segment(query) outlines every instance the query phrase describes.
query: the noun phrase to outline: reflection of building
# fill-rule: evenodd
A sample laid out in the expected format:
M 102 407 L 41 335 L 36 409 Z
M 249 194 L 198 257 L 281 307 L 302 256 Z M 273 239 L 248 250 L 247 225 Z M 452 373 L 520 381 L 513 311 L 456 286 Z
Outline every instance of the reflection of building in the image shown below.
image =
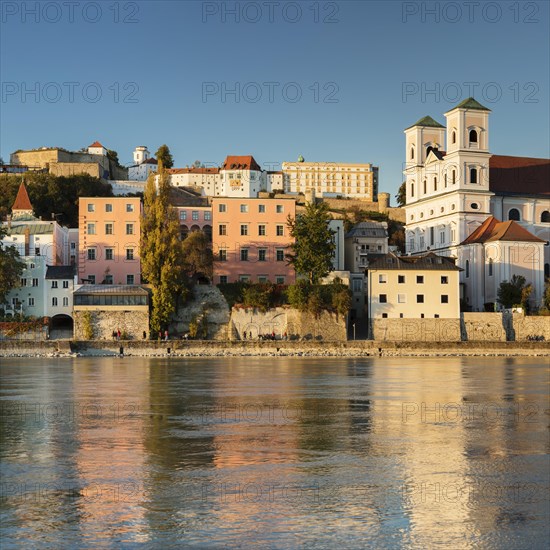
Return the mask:
M 493 155 L 489 149 L 489 110 L 472 98 L 468 98 L 446 113 L 446 128 L 427 115 L 406 130 L 406 247 L 408 253 L 422 253 L 430 250 L 445 256 L 454 256 L 462 270 L 460 277 L 466 303 L 474 310 L 482 310 L 485 304 L 494 300 L 494 290 L 502 281 L 516 273 L 517 264 L 508 257 L 500 257 L 498 261 L 504 265 L 493 277 L 488 294 L 484 282 L 483 270 L 487 269 L 488 257 L 473 254 L 474 248 L 461 245 L 492 215 L 503 221 L 515 221 L 534 236 L 547 242 L 550 238 L 550 160 Z M 536 304 L 540 303 L 543 291 L 543 272 L 550 276 L 550 247 L 546 247 L 543 255 L 528 254 L 524 256 L 522 270 L 532 274 L 526 281 L 533 284 L 534 290 L 531 299 Z M 514 239 L 520 248 L 538 252 L 539 248 L 532 245 L 537 240 L 527 236 L 521 240 Z
M 79 251 L 78 276 L 79 282 L 86 281 L 92 284 L 98 283 L 111 284 L 140 284 L 140 252 L 141 203 L 138 197 L 95 197 L 93 198 L 79 198 Z
M 215 284 L 240 281 L 261 282 L 270 281 L 277 284 L 290 284 L 294 282 L 295 276 L 294 269 L 288 265 L 285 256 L 292 241 L 287 224 L 287 217 L 296 218 L 296 202 L 292 199 L 214 198 L 212 202 L 214 223 L 213 240 L 213 248 L 215 261 L 214 270 L 214 280 Z
M 437 256 L 431 252 L 423 256 L 405 257 L 387 254 L 369 259 L 367 278 L 369 319 L 390 318 L 438 318 L 455 319 L 460 317 L 460 308 L 458 275 L 460 270 L 450 258 Z
M 359 164 L 328 162 L 305 162 L 301 160 L 297 162 L 283 162 L 282 167 L 285 193 L 304 193 L 313 189 L 318 196 L 329 197 L 344 196 L 365 199 L 376 202 L 378 193 L 378 168 L 370 164 Z

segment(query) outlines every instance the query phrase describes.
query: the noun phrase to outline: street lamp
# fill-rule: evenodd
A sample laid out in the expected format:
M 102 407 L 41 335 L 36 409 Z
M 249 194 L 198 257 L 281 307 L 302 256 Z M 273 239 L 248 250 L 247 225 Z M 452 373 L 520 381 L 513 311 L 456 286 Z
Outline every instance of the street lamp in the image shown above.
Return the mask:
M 356 337 L 356 333 L 355 329 L 356 329 L 355 321 L 352 326 L 353 326 L 353 338 L 355 342 Z

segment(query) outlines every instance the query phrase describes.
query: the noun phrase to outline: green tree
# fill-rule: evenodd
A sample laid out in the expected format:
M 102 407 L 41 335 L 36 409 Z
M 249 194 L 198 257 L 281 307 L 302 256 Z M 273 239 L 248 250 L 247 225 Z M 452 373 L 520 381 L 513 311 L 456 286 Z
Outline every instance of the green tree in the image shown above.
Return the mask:
M 526 280 L 524 276 L 513 275 L 510 281 L 502 281 L 497 292 L 498 301 L 503 307 L 508 308 L 522 304 L 522 299 L 524 299 L 524 291 Z M 528 300 L 528 293 L 527 298 Z
M 169 205 L 169 183 L 167 175 L 160 164 L 160 175 L 157 188 L 154 173 L 150 176 L 147 182 L 144 195 L 144 208 L 142 220 L 141 249 L 140 253 L 143 278 L 152 285 L 152 307 L 150 324 L 152 331 L 156 333 L 166 327 L 176 310 L 177 301 L 186 289 L 185 267 L 182 244 L 179 238 L 179 223 L 175 211 Z
M 25 263 L 20 260 L 20 256 L 17 250 L 12 246 L 6 246 L 1 242 L 7 232 L 5 226 L 0 226 L 0 304 L 5 302 L 7 294 L 14 288 L 19 287 L 21 276 L 25 267 Z
M 291 236 L 296 240 L 291 247 L 292 253 L 287 254 L 288 263 L 292 264 L 298 274 L 306 276 L 310 284 L 316 284 L 320 279 L 328 274 L 332 267 L 332 262 L 335 246 L 333 239 L 334 231 L 330 230 L 329 223 L 331 219 L 327 203 L 307 203 L 304 213 L 298 214 L 295 219 L 288 217 L 287 222 Z
M 400 186 L 398 190 L 398 192 L 395 196 L 397 203 L 398 207 L 404 207 L 406 204 L 406 182 L 403 182 Z
M 108 149 L 107 152 L 107 157 L 117 165 L 121 167 L 117 151 Z
M 186 273 L 195 281 L 202 276 L 211 279 L 213 274 L 213 256 L 211 244 L 206 234 L 202 231 L 192 231 L 185 239 L 182 244 L 185 269 Z
M 160 146 L 155 155 L 158 162 L 162 164 L 165 169 L 169 169 L 173 167 L 174 162 L 169 147 L 165 144 Z
M 351 307 L 352 303 L 352 295 L 350 289 L 346 286 L 342 284 L 334 283 L 338 286 L 334 290 L 332 294 L 332 301 L 331 305 L 338 315 L 346 316 Z

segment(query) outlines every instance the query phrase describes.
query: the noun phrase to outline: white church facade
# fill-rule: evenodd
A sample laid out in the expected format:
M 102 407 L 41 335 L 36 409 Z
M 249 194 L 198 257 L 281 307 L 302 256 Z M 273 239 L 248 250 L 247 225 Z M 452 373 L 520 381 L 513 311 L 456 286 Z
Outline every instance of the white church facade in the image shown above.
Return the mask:
M 550 275 L 550 159 L 546 159 L 493 155 L 489 148 L 489 109 L 470 98 L 445 113 L 446 123 L 445 127 L 427 115 L 405 131 L 406 147 L 405 179 L 406 183 L 406 249 L 408 254 L 418 254 L 430 251 L 440 255 L 456 257 L 458 266 L 463 269 L 460 275 L 461 291 L 465 306 L 474 311 L 482 311 L 486 305 L 496 302 L 496 292 L 502 280 L 509 280 L 513 274 L 523 275 L 535 287 L 530 301 L 535 308 L 541 303 L 544 287 L 544 278 Z M 472 238 L 467 239 L 491 217 L 495 218 Z

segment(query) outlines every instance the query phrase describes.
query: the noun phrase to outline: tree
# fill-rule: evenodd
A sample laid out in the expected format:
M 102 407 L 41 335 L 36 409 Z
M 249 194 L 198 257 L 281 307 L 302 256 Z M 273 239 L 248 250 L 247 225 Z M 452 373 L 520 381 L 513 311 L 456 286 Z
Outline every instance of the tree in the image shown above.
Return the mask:
M 121 166 L 118 155 L 117 151 L 108 149 L 107 152 L 107 157 L 112 161 L 118 166 Z
M 186 273 L 193 279 L 196 280 L 201 276 L 211 279 L 213 274 L 213 255 L 209 239 L 203 231 L 192 231 L 185 239 L 182 244 L 185 269 Z
M 327 203 L 307 203 L 304 213 L 298 214 L 295 219 L 288 217 L 287 222 L 291 235 L 296 241 L 291 245 L 292 253 L 287 254 L 288 263 L 292 264 L 299 275 L 305 275 L 311 284 L 315 284 L 323 277 L 327 275 L 332 268 L 332 260 L 336 246 L 333 239 L 334 232 L 329 228 L 330 217 Z
M 160 146 L 155 155 L 158 162 L 162 164 L 165 169 L 169 169 L 173 167 L 174 162 L 168 146 L 164 144 Z
M 404 207 L 406 204 L 406 182 L 403 182 L 400 186 L 398 190 L 398 192 L 395 196 L 397 203 L 398 207 Z
M 152 285 L 152 307 L 150 324 L 152 331 L 156 333 L 164 328 L 170 321 L 175 311 L 178 299 L 186 289 L 185 268 L 182 245 L 179 239 L 179 223 L 175 211 L 169 206 L 169 180 L 160 163 L 160 175 L 157 188 L 154 174 L 150 175 L 146 185 L 144 196 L 144 208 L 142 220 L 141 249 L 140 253 L 143 278 Z
M 20 255 L 14 246 L 5 246 L 2 242 L 3 237 L 7 234 L 6 228 L 0 225 L 0 304 L 5 302 L 7 294 L 14 288 L 19 287 L 21 276 L 25 267 L 25 263 L 20 260 Z
M 532 290 L 531 284 L 526 287 L 526 280 L 524 276 L 513 275 L 510 281 L 502 281 L 497 292 L 498 301 L 503 307 L 508 308 L 525 304 L 528 299 L 530 293 L 529 286 Z

